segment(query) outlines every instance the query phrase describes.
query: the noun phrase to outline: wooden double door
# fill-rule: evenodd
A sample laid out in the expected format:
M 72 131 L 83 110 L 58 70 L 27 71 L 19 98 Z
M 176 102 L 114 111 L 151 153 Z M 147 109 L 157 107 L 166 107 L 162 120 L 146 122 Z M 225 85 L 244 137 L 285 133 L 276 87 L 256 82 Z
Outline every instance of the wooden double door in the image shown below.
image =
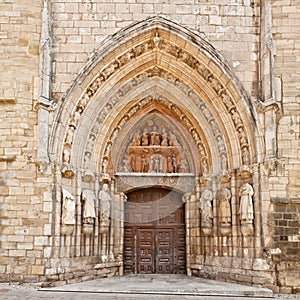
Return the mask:
M 150 189 L 139 190 L 128 194 L 128 199 L 125 205 L 124 251 L 124 272 L 128 274 L 133 273 L 161 273 L 186 274 L 185 230 L 185 215 L 184 204 L 180 193 L 159 188 L 152 188 Z

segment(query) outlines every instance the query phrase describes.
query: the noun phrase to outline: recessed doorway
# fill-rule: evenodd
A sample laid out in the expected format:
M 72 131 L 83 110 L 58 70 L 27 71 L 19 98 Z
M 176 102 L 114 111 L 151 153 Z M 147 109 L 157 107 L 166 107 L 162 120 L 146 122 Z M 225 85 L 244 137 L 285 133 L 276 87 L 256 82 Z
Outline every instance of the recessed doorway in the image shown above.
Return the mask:
M 182 194 L 175 191 L 159 188 L 149 188 L 132 192 L 127 195 L 128 200 L 125 204 L 124 249 L 124 274 L 153 274 L 157 273 L 164 274 L 186 274 L 186 268 L 185 231 L 185 211 L 184 204 L 182 200 Z

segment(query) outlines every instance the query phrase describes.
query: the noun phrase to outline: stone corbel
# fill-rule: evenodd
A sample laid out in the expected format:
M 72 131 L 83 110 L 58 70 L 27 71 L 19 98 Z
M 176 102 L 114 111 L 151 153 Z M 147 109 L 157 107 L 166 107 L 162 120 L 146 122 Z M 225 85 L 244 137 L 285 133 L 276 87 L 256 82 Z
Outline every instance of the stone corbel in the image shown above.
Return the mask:
M 90 169 L 86 169 L 82 171 L 82 180 L 86 182 L 90 182 L 95 180 L 95 175 Z
M 101 182 L 104 183 L 110 184 L 112 180 L 111 177 L 112 176 L 109 176 L 109 174 L 104 173 L 106 174 L 101 174 Z
M 200 177 L 199 176 L 199 181 L 202 186 L 206 186 L 211 184 L 212 180 L 212 175 L 210 174 L 206 174 L 204 175 Z
M 49 99 L 44 96 L 40 95 L 39 99 L 38 100 L 35 104 L 34 107 L 35 111 L 39 111 L 40 108 L 42 108 L 50 112 L 55 111 L 57 109 L 57 105 L 55 101 Z
M 222 170 L 222 172 L 220 176 L 220 182 L 222 183 L 226 183 L 230 181 L 231 180 L 231 176 L 229 170 Z
M 252 166 L 248 165 L 242 165 L 237 172 L 237 176 L 243 178 L 243 179 L 248 178 L 252 176 L 254 171 L 253 170 Z
M 220 224 L 220 228 L 219 226 L 220 235 L 223 237 L 232 235 L 231 234 L 232 228 L 231 224 Z
M 64 163 L 62 167 L 62 170 L 61 170 L 63 177 L 68 178 L 73 178 L 74 174 L 75 176 L 75 171 L 72 165 L 67 163 Z
M 272 98 L 269 99 L 265 101 L 258 100 L 257 105 L 257 112 L 261 114 L 263 114 L 267 112 L 272 110 L 277 113 L 280 113 L 281 109 L 279 103 L 279 102 Z

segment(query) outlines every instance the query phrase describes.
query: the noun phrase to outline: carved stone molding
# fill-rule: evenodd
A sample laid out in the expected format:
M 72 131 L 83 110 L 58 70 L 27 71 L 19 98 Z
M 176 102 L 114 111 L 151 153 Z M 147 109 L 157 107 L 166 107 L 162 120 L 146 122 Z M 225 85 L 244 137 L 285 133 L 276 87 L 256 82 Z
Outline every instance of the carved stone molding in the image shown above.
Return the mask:
M 195 178 L 194 174 L 182 174 L 174 175 L 170 174 L 162 176 L 155 174 L 147 174 L 147 176 L 143 176 L 143 174 L 139 173 L 120 173 L 122 172 L 116 174 L 116 186 L 118 191 L 125 192 L 129 191 L 134 188 L 141 188 L 157 186 L 172 188 L 188 193 L 194 190 Z
M 124 84 L 104 107 L 104 108 L 100 113 L 91 131 L 93 134 L 98 134 L 102 124 L 117 102 L 127 93 L 134 88 L 143 83 L 146 79 L 158 76 L 168 81 L 176 87 L 180 88 L 198 107 L 210 125 L 214 134 L 218 148 L 222 157 L 222 169 L 227 169 L 228 166 L 227 161 L 228 161 L 225 144 L 222 135 L 221 131 L 213 115 L 207 107 L 205 102 L 187 85 L 173 75 L 158 67 L 154 67 L 138 75 L 131 80 Z M 203 153 L 202 143 L 199 140 L 199 134 L 195 132 L 195 129 L 189 120 L 182 111 L 177 108 L 175 104 L 169 102 L 166 106 L 171 110 L 176 113 L 181 120 L 189 130 L 193 136 L 196 143 L 203 158 L 202 163 L 204 167 L 207 162 L 206 154 Z M 146 97 L 137 104 L 132 107 L 127 113 L 125 113 L 118 127 L 122 127 L 128 120 L 150 101 L 152 100 L 152 97 Z M 89 156 L 91 155 L 91 151 L 86 151 L 87 153 L 84 160 L 88 160 Z M 161 103 L 165 102 L 165 98 L 161 96 L 157 98 Z M 110 138 L 110 142 L 114 140 L 116 135 Z

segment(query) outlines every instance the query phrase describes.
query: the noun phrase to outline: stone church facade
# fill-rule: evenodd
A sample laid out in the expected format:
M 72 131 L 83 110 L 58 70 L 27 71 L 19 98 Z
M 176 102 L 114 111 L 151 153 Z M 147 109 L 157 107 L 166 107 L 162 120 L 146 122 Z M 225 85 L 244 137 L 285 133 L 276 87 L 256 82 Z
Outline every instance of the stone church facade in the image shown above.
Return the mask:
M 246 284 L 262 285 L 284 293 L 298 292 L 300 288 L 300 115 L 300 26 L 299 22 L 300 4 L 298 0 L 251 1 L 247 0 L 167 0 L 163 1 L 87 0 L 5 0 L 1 2 L 0 29 L 1 42 L 0 127 L 0 213 L 1 219 L 0 280 L 50 286 L 82 281 L 100 277 L 147 273 L 178 273 Z

